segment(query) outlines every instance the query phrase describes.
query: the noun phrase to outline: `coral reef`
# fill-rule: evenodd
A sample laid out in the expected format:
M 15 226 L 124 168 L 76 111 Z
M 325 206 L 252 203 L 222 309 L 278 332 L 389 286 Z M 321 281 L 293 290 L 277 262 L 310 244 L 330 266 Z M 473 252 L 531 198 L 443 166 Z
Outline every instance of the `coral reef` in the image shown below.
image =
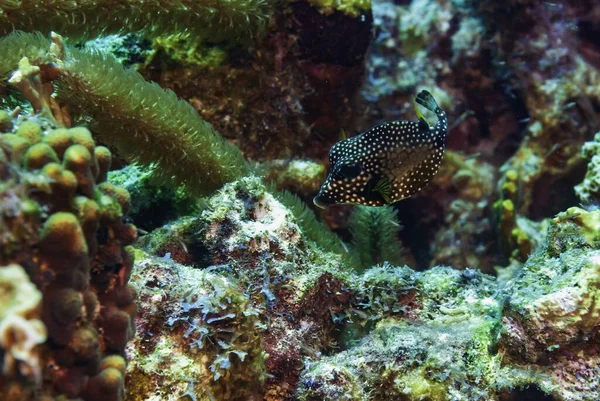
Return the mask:
M 594 379 L 597 324 L 595 284 L 598 279 L 598 239 L 600 212 L 572 208 L 550 221 L 547 236 L 523 265 L 506 272 L 497 280 L 474 269 L 457 270 L 447 267 L 438 267 L 422 272 L 387 264 L 355 273 L 349 259 L 319 249 L 317 243 L 305 237 L 296 217 L 255 178 L 247 178 L 227 185 L 210 199 L 200 217 L 179 223 L 185 236 L 152 234 L 155 240 L 174 244 L 195 234 L 202 244 L 209 267 L 195 273 L 199 277 L 214 275 L 213 281 L 230 279 L 247 295 L 242 304 L 257 310 L 257 319 L 266 325 L 255 332 L 260 339 L 260 348 L 268 354 L 261 372 L 264 383 L 254 396 L 270 400 L 295 399 L 314 400 L 368 400 L 398 398 L 410 400 L 500 400 L 530 386 L 559 400 L 595 400 Z M 189 287 L 187 283 L 171 288 L 167 272 L 189 269 L 174 263 L 169 256 L 154 258 L 137 271 L 150 270 L 160 272 L 160 279 L 147 281 L 145 274 L 133 277 L 141 292 L 172 294 Z M 154 326 L 150 333 L 166 333 L 166 339 L 182 335 L 164 326 L 165 315 L 159 314 L 163 327 Z M 138 316 L 138 328 L 148 327 L 156 312 Z M 163 295 L 144 307 L 157 311 L 157 305 L 164 305 Z M 177 391 L 199 391 L 179 379 Z M 186 358 L 194 358 L 192 350 L 185 348 Z M 191 332 L 186 344 L 199 338 Z M 257 372 L 251 363 L 246 372 Z M 229 357 L 232 364 L 245 362 Z M 303 366 L 301 372 L 288 366 Z M 151 383 L 160 376 L 150 375 Z M 587 393 L 575 388 L 588 388 Z
M 390 290 L 411 295 L 396 305 L 397 311 L 380 314 L 374 330 L 355 347 L 308 365 L 301 376 L 297 398 L 304 400 L 331 400 L 340 399 L 355 400 L 398 399 L 417 400 L 424 399 L 495 400 L 494 377 L 502 374 L 499 357 L 490 352 L 498 329 L 501 304 L 495 297 L 495 283 L 492 278 L 470 269 L 462 272 L 448 268 L 438 267 L 422 273 L 388 266 L 365 272 L 364 291 L 383 286 L 387 280 Z M 371 308 L 394 301 L 394 297 L 371 297 Z M 379 282 L 372 281 L 379 276 Z M 353 324 L 346 328 L 354 329 Z
M 553 395 L 560 400 L 594 400 L 600 396 L 597 374 L 600 369 L 596 345 L 600 325 L 598 309 L 598 285 L 600 278 L 600 264 L 599 241 L 600 215 L 597 210 L 590 212 L 574 207 L 562 213 L 552 220 L 546 241 L 527 261 L 516 275 L 504 285 L 508 300 L 503 318 L 503 326 L 499 344 L 501 353 L 505 353 L 509 361 L 524 365 L 534 366 L 540 373 L 538 386 Z
M 48 397 L 80 398 L 87 400 L 123 400 L 125 363 L 123 353 L 125 345 L 134 335 L 132 319 L 137 310 L 133 302 L 135 293 L 128 285 L 133 262 L 132 244 L 138 236 L 135 227 L 122 221 L 129 207 L 129 194 L 124 190 L 105 181 L 110 164 L 110 153 L 107 148 L 96 145 L 85 127 L 59 128 L 39 115 L 17 117 L 5 115 L 0 141 L 0 303 L 0 344 L 3 356 L 3 374 L 0 378 L 0 400 L 53 399 Z
M 408 326 L 394 321 L 382 321 L 366 339 L 365 345 L 336 355 L 308 367 L 302 375 L 297 396 L 299 400 L 375 400 L 379 399 L 436 400 L 492 400 L 494 396 L 487 375 L 501 373 L 498 360 L 487 353 L 494 324 L 483 319 L 472 319 L 449 325 L 431 323 Z
M 524 3 L 522 7 L 504 7 L 492 2 L 482 2 L 483 17 L 493 22 L 492 42 L 497 52 L 497 58 L 510 69 L 512 85 L 528 110 L 527 136 L 520 144 L 518 151 L 507 163 L 507 167 L 518 172 L 520 187 L 520 202 L 514 206 L 517 213 L 536 219 L 550 216 L 574 204 L 576 200 L 573 186 L 582 180 L 585 170 L 579 152 L 584 142 L 591 139 L 598 128 L 595 116 L 597 106 L 600 102 L 600 74 L 584 47 L 585 41 L 572 26 L 582 16 L 577 6 L 569 2 L 549 3 L 534 1 Z
M 277 9 L 265 37 L 255 42 L 251 50 L 245 45 L 200 43 L 192 38 L 168 37 L 154 41 L 155 54 L 139 71 L 145 77 L 173 90 L 178 96 L 189 101 L 204 119 L 209 122 L 228 139 L 240 147 L 248 159 L 264 162 L 290 159 L 297 161 L 324 157 L 332 144 L 338 140 L 341 126 L 353 131 L 353 106 L 364 75 L 364 62 L 371 35 L 372 21 L 369 1 L 339 1 L 341 7 L 353 7 L 357 12 L 350 14 L 324 6 L 313 5 L 307 1 L 288 2 Z
M 301 0 L 276 4 L 269 0 L 73 1 L 36 2 L 27 0 L 0 3 L 0 401 L 116 400 L 295 400 L 512 401 L 520 400 L 598 401 L 600 390 L 600 242 L 598 114 L 600 107 L 600 7 L 592 0 L 547 2 L 539 0 L 480 1 L 400 0 Z M 392 207 L 374 209 L 345 205 L 314 214 L 310 202 L 327 169 L 326 154 L 343 130 L 352 135 L 385 120 L 415 119 L 409 97 L 421 89 L 430 90 L 451 118 L 444 162 L 429 187 Z M 41 35 L 51 27 L 67 37 Z
M 201 328 L 192 330 L 181 340 L 181 335 L 189 329 L 184 322 L 179 330 L 172 330 L 166 322 L 173 314 L 163 306 L 196 302 L 200 305 L 202 293 L 197 290 L 200 281 L 210 280 L 211 286 L 203 285 L 207 301 L 214 305 L 217 300 L 230 295 L 229 306 L 217 315 L 209 314 L 207 318 L 218 318 L 237 313 L 252 333 L 243 334 L 236 328 L 234 333 L 226 334 L 227 328 L 237 324 L 237 318 L 229 317 L 215 322 L 215 331 L 223 327 L 223 334 L 245 341 L 249 338 L 261 338 L 255 343 L 249 344 L 248 355 L 243 361 L 229 355 L 231 366 L 256 381 L 244 386 L 249 392 L 244 394 L 227 367 L 213 385 L 220 388 L 214 394 L 226 394 L 217 399 L 247 399 L 264 395 L 267 399 L 278 400 L 291 397 L 295 388 L 299 372 L 289 366 L 301 366 L 303 355 L 317 354 L 329 346 L 335 335 L 336 325 L 330 315 L 339 311 L 348 298 L 341 288 L 341 279 L 350 275 L 342 270 L 340 255 L 322 251 L 301 228 L 311 217 L 305 215 L 313 212 L 304 210 L 300 219 L 273 195 L 269 193 L 257 177 L 249 177 L 227 185 L 209 200 L 200 217 L 173 223 L 168 236 L 159 232 L 150 234 L 151 240 L 143 238 L 141 244 L 152 244 L 146 249 L 157 250 L 162 259 L 143 262 L 133 279 L 143 300 L 141 308 L 150 312 L 138 315 L 137 326 L 140 331 L 152 326 L 151 333 L 164 333 L 164 342 L 182 344 L 181 359 L 192 360 L 205 354 L 198 354 L 188 345 L 203 337 Z M 161 254 L 166 249 L 181 248 L 181 243 L 195 236 L 195 240 L 202 243 L 204 251 L 203 271 L 193 271 L 188 267 L 175 265 L 170 254 Z M 144 351 L 146 342 L 136 340 L 129 352 L 142 358 L 142 365 L 132 364 L 132 378 L 143 370 L 147 381 L 158 384 L 161 379 L 145 364 L 164 362 L 164 358 Z M 156 387 L 131 388 L 130 399 L 145 399 Z M 216 345 L 214 357 L 207 356 L 204 363 L 209 365 L 227 348 L 219 346 L 218 337 L 210 343 Z M 200 381 L 214 379 L 214 372 L 197 373 Z M 187 377 L 178 379 L 176 386 L 185 390 Z M 218 286 L 223 279 L 219 296 L 211 292 L 212 285 Z M 322 240 L 328 237 L 314 234 L 317 229 L 326 230 L 313 225 L 313 238 Z M 156 280 L 148 278 L 147 270 L 159 276 Z M 173 283 L 170 290 L 157 282 Z M 190 291 L 199 297 L 186 301 Z M 186 312 L 187 320 L 193 320 L 192 310 Z M 194 308 L 193 314 L 199 314 L 204 306 Z M 195 394 L 200 395 L 202 390 L 194 384 Z M 289 203 L 290 194 L 280 196 Z M 254 359 L 256 363 L 252 369 L 247 364 Z M 324 294 L 341 292 L 331 298 Z M 257 381 L 268 376 L 264 385 Z M 259 351 L 268 353 L 266 361 Z M 265 324 L 264 329 L 257 326 L 258 322 Z M 195 259 L 191 253 L 187 258 Z
M 558 2 L 526 1 L 521 8 L 514 3 L 447 1 L 414 1 L 406 2 L 374 2 L 373 10 L 376 35 L 367 58 L 367 79 L 361 91 L 363 113 L 357 119 L 357 128 L 364 129 L 379 121 L 413 118 L 409 96 L 423 88 L 431 90 L 448 112 L 452 125 L 448 138 L 448 147 L 471 157 L 478 157 L 490 172 L 488 189 L 478 205 L 459 197 L 452 206 L 433 201 L 428 187 L 413 200 L 398 203 L 399 218 L 407 228 L 402 234 L 407 251 L 421 268 L 447 262 L 456 267 L 477 266 L 487 272 L 518 248 L 518 259 L 523 261 L 540 240 L 525 233 L 532 223 L 566 209 L 577 202 L 573 187 L 583 179 L 584 168 L 579 149 L 598 129 L 596 114 L 600 100 L 598 92 L 598 50 L 585 6 L 574 2 Z M 499 221 L 490 210 L 500 194 L 493 194 L 493 182 L 508 171 L 516 172 L 517 196 L 511 200 L 515 216 L 498 231 L 505 230 L 498 242 L 494 232 Z M 459 245 L 463 241 L 470 244 L 470 254 L 462 259 Z M 429 247 L 432 236 L 438 239 L 435 246 Z M 502 214 L 498 203 L 495 215 Z M 474 245 L 473 238 L 483 239 Z M 510 237 L 517 221 L 519 226 Z M 449 208 L 453 213 L 443 215 Z M 436 194 L 435 199 L 446 197 Z
M 572 208 L 554 218 L 543 246 L 535 252 L 513 279 L 498 285 L 489 277 L 472 270 L 458 271 L 445 268 L 435 268 L 423 273 L 385 269 L 388 275 L 395 278 L 394 289 L 414 293 L 395 319 L 380 319 L 373 331 L 356 346 L 337 354 L 308 364 L 301 377 L 297 396 L 304 400 L 364 400 L 397 398 L 411 400 L 498 400 L 518 387 L 533 386 L 559 400 L 595 400 L 598 396 L 597 328 L 597 283 L 600 278 L 598 259 L 598 225 L 600 214 Z

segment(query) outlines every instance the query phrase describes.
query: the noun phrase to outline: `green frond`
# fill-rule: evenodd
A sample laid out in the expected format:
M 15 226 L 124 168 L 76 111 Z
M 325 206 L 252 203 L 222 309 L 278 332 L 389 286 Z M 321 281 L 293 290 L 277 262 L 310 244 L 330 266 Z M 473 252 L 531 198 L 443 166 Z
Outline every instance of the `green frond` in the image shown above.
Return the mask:
M 153 83 L 148 83 L 137 72 L 124 70 L 118 61 L 111 56 L 72 49 L 59 87 L 58 97 L 70 105 L 72 112 L 81 117 L 91 117 L 91 128 L 115 145 L 122 154 L 144 165 L 156 164 L 155 171 L 164 182 L 174 180 L 202 193 L 218 188 L 224 183 L 244 175 L 247 171 L 243 156 L 237 147 L 230 144 L 213 130 L 212 126 L 199 117 L 196 110 L 169 90 L 165 90 Z
M 112 1 L 104 0 L 55 0 L 51 1 L 21 0 L 21 1 L 0 1 L 0 35 L 5 35 L 17 30 L 47 32 L 51 30 L 71 38 L 84 39 L 106 34 L 138 32 L 149 37 L 154 37 L 158 35 L 187 32 L 197 38 L 209 39 L 212 43 L 224 40 L 247 40 L 259 32 L 272 13 L 273 5 L 270 0 L 183 0 L 161 1 L 133 0 Z
M 402 245 L 398 237 L 398 233 L 401 229 L 397 216 L 397 211 L 390 206 L 378 207 L 372 207 L 359 205 L 354 208 L 349 220 L 349 226 L 352 236 L 352 252 L 357 259 L 359 269 L 367 269 L 375 265 L 387 262 L 397 265 L 401 265 L 403 260 L 402 255 Z

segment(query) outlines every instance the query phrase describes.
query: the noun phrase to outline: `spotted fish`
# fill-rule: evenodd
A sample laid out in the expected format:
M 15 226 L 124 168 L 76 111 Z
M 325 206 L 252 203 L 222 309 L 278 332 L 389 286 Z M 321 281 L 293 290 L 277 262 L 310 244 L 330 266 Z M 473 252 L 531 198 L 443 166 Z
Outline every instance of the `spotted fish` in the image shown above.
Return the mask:
M 323 208 L 331 204 L 349 203 L 376 206 L 390 204 L 411 196 L 423 188 L 437 172 L 442 161 L 447 131 L 447 116 L 428 91 L 421 91 L 413 101 L 419 121 L 393 121 L 376 126 L 363 133 L 336 143 L 329 151 L 330 172 L 314 200 L 316 206 Z M 418 104 L 435 113 L 438 119 L 436 125 L 431 128 L 418 108 Z

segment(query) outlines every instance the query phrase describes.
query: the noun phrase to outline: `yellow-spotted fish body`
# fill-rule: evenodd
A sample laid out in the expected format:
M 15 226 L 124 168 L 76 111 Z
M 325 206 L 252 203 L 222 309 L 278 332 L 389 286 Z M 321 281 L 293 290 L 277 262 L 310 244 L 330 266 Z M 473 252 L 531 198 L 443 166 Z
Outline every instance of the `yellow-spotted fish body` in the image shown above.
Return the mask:
M 330 150 L 329 157 L 331 168 L 328 176 L 314 200 L 315 205 L 323 208 L 331 204 L 349 203 L 376 206 L 390 204 L 411 196 L 423 188 L 437 172 L 442 161 L 448 127 L 446 115 L 429 92 L 423 90 L 415 97 L 415 102 L 436 114 L 439 121 L 431 128 L 415 104 L 415 108 L 420 121 L 393 121 L 376 126 L 357 136 L 337 142 Z

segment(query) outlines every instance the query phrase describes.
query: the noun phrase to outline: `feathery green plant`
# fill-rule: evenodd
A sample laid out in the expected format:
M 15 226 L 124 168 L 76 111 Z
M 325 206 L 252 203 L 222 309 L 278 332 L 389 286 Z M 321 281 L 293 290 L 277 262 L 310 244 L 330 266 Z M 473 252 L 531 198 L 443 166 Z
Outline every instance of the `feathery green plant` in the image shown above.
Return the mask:
M 161 34 L 184 33 L 189 34 L 196 38 L 205 38 L 213 42 L 224 40 L 251 38 L 269 19 L 272 9 L 271 0 L 112 0 L 55 0 L 51 1 L 29 0 L 8 0 L 0 2 L 0 35 L 5 35 L 15 30 L 48 32 L 52 30 L 71 38 L 89 38 L 105 34 L 129 32 L 137 32 L 153 37 Z
M 357 260 L 356 263 L 360 270 L 367 269 L 373 266 L 387 261 L 392 264 L 399 265 L 403 263 L 402 253 L 403 249 L 402 245 L 398 237 L 398 233 L 401 229 L 397 216 L 397 211 L 390 206 L 378 207 L 373 207 L 358 205 L 353 210 L 349 220 L 349 226 L 352 236 L 352 251 Z
M 124 69 L 113 56 L 65 47 L 65 55 L 59 57 L 57 51 L 49 51 L 52 42 L 39 34 L 14 33 L 0 40 L 0 81 L 3 85 L 22 57 L 28 57 L 32 65 L 55 64 L 59 75 L 54 81 L 57 88 L 57 99 L 59 103 L 68 105 L 72 118 L 85 122 L 106 141 L 117 148 L 122 156 L 146 166 L 154 164 L 156 176 L 164 182 L 185 185 L 194 193 L 207 193 L 247 173 L 249 169 L 240 150 L 226 141 L 206 122 L 201 119 L 194 108 L 170 91 L 148 82 L 137 72 Z

